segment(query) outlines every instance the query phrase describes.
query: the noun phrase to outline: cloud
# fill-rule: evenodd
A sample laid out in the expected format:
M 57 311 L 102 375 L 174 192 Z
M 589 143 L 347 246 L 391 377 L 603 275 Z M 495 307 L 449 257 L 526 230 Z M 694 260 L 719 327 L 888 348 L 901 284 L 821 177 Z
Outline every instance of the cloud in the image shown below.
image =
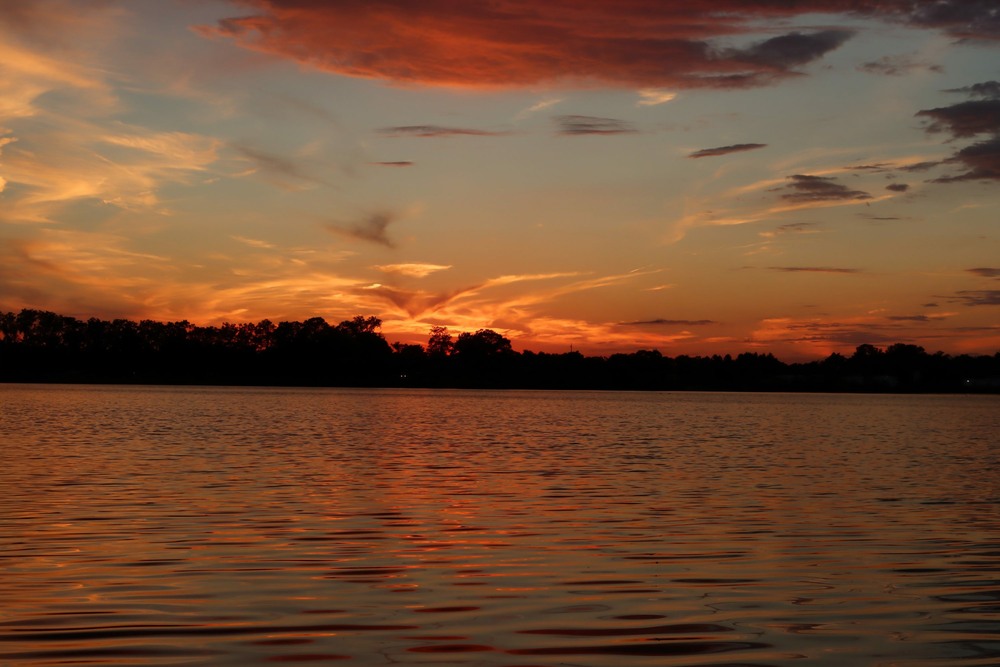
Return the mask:
M 815 228 L 817 223 L 801 222 L 794 223 L 788 223 L 780 225 L 773 230 L 763 231 L 759 232 L 759 236 L 766 238 L 774 238 L 781 235 L 788 234 L 812 234 L 821 233 Z
M 916 2 L 899 0 L 894 2 L 888 2 L 886 10 L 890 15 L 913 25 L 945 29 L 953 36 L 983 39 L 1000 39 L 1000 17 L 994 0 L 939 0 L 932 2 Z
M 970 169 L 965 173 L 954 176 L 946 176 L 933 179 L 933 182 L 942 183 L 975 180 L 1000 180 L 1000 134 L 990 140 L 976 143 L 959 150 L 946 162 L 963 164 Z
M 676 98 L 677 93 L 673 91 L 651 88 L 648 88 L 637 91 L 641 99 L 637 102 L 637 106 L 655 106 L 669 102 Z
M 995 99 L 1000 98 L 1000 81 L 990 81 L 973 84 L 965 87 L 945 90 L 944 92 L 955 93 L 963 93 L 971 97 L 980 97 L 990 99 Z
M 527 108 L 522 110 L 515 116 L 515 120 L 522 120 L 532 114 L 545 109 L 550 108 L 562 102 L 562 98 L 551 98 L 542 100 Z
M 270 242 L 236 235 L 232 235 L 231 238 L 239 242 L 252 247 L 263 249 L 274 249 L 276 246 Z
M 764 18 L 779 26 L 801 15 L 829 8 L 811 3 L 776 3 L 771 0 L 700 0 L 681 4 L 649 0 L 631 0 L 626 7 L 598 0 L 540 3 L 524 0 L 508 0 L 502 3 L 456 3 L 450 0 L 428 0 L 418 3 L 390 0 L 367 3 L 340 1 L 321 3 L 314 0 L 240 0 L 254 9 L 249 15 L 232 17 L 196 29 L 204 36 L 234 40 L 238 45 L 336 74 L 405 84 L 481 88 L 526 87 L 557 82 L 584 87 L 593 83 L 643 89 L 725 88 L 767 85 L 798 73 L 793 69 L 815 62 L 850 39 L 853 32 L 838 27 L 773 35 L 773 29 L 760 24 Z M 887 18 L 905 21 L 908 3 L 897 0 L 888 8 L 859 9 L 859 14 L 878 12 Z M 724 43 L 734 36 L 751 37 L 756 33 L 767 37 L 739 46 Z
M 975 180 L 1000 180 L 1000 82 L 988 81 L 962 88 L 952 89 L 947 92 L 961 92 L 978 99 L 974 99 L 949 106 L 919 111 L 915 116 L 929 119 L 924 128 L 929 133 L 948 132 L 956 139 L 989 135 L 989 137 L 960 149 L 949 158 L 937 163 L 924 163 L 910 166 L 911 171 L 925 164 L 932 166 L 946 163 L 963 165 L 968 171 L 960 174 L 938 177 L 931 182 L 948 183 Z
M 412 161 L 405 160 L 407 161 L 379 161 L 371 162 L 369 163 L 375 166 L 396 167 L 409 167 L 414 165 L 415 163 Z
M 1000 268 L 991 268 L 981 267 L 979 268 L 975 268 L 967 269 L 967 272 L 980 277 L 989 278 L 1000 279 Z
M 911 55 L 898 55 L 894 56 L 884 56 L 878 60 L 866 62 L 858 66 L 857 70 L 874 74 L 893 76 L 901 76 L 910 72 L 924 70 L 936 73 L 943 73 L 943 68 L 939 65 L 922 62 L 917 60 Z
M 742 49 L 726 49 L 722 51 L 725 58 L 740 62 L 759 65 L 777 71 L 787 71 L 792 67 L 804 65 L 817 59 L 838 47 L 855 33 L 848 30 L 825 30 L 813 33 L 804 33 L 795 32 L 771 38 Z
M 387 236 L 388 227 L 400 218 L 395 214 L 387 212 L 374 213 L 355 223 L 345 224 L 328 224 L 325 228 L 335 233 L 360 240 L 375 243 L 390 248 L 394 247 L 394 243 Z
M 287 187 L 289 184 L 287 180 L 300 181 L 317 185 L 328 185 L 327 182 L 308 173 L 301 165 L 287 158 L 240 144 L 231 145 L 239 154 L 252 163 L 254 167 L 249 173 L 262 172 L 278 179 L 278 184 Z
M 739 152 L 749 151 L 766 147 L 768 144 L 756 143 L 744 143 L 742 144 L 736 144 L 712 148 L 701 149 L 688 155 L 689 158 L 697 158 L 719 156 Z
M 453 267 L 450 265 L 441 265 L 425 263 L 397 263 L 399 264 L 377 265 L 374 268 L 385 273 L 397 274 L 411 277 L 422 278 L 435 272 L 446 270 Z
M 651 325 L 678 326 L 702 326 L 719 324 L 712 320 L 679 320 L 658 318 L 652 320 L 625 322 L 618 323 L 622 326 L 647 326 Z
M 607 135 L 635 133 L 635 128 L 626 121 L 616 119 L 579 115 L 561 115 L 554 118 L 559 128 L 558 134 L 575 136 L 580 135 Z
M 954 299 L 969 306 L 993 306 L 1000 305 L 1000 290 L 965 290 L 956 292 Z
M 790 176 L 791 183 L 776 190 L 785 192 L 780 197 L 785 200 L 796 203 L 824 202 L 829 201 L 862 200 L 871 199 L 871 194 L 858 190 L 852 190 L 845 186 L 836 182 L 834 178 L 800 174 Z
M 768 267 L 770 270 L 784 272 L 804 272 L 821 273 L 844 274 L 854 274 L 861 273 L 860 269 L 850 268 L 828 267 L 778 267 Z
M 894 192 L 905 192 L 909 190 L 910 186 L 904 183 L 892 183 L 886 186 L 886 190 Z
M 382 128 L 378 130 L 379 133 L 389 137 L 419 137 L 423 138 L 430 137 L 457 136 L 501 136 L 509 133 L 466 128 L 450 127 L 431 125 L 411 125 Z
M 924 315 L 898 315 L 896 316 L 889 316 L 885 319 L 892 321 L 927 322 L 931 321 L 934 319 L 941 319 L 939 318 L 934 318 Z
M 930 119 L 925 128 L 928 133 L 948 132 L 957 138 L 966 138 L 975 136 L 980 134 L 1000 132 L 1000 99 L 985 99 L 983 100 L 972 100 L 949 106 L 919 111 L 915 116 Z

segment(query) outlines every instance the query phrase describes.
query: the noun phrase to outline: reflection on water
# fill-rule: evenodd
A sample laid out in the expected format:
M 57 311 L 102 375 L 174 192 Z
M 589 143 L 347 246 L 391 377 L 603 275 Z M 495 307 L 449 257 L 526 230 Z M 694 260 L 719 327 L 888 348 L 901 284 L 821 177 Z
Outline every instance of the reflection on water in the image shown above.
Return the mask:
M 241 664 L 339 661 L 344 664 L 567 665 L 1000 665 L 1000 399 L 986 396 L 867 396 L 5 386 L 0 395 L 0 664 Z

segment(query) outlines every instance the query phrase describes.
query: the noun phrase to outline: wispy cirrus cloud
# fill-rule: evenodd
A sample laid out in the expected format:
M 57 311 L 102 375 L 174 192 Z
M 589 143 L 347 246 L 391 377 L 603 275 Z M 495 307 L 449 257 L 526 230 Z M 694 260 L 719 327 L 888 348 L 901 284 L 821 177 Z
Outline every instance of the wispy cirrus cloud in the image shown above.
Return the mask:
M 768 144 L 758 143 L 741 143 L 711 148 L 701 149 L 690 154 L 686 157 L 693 158 L 698 158 L 720 156 L 729 154 L 754 150 L 766 147 Z
M 540 101 L 521 111 L 516 114 L 515 120 L 522 120 L 535 113 L 555 106 L 563 101 L 561 98 L 549 98 Z
M 554 118 L 558 134 L 570 136 L 595 135 L 611 135 L 635 133 L 637 131 L 631 123 L 619 119 L 579 115 L 559 115 Z
M 424 138 L 458 136 L 502 136 L 510 133 L 503 131 L 494 131 L 471 128 L 453 127 L 434 125 L 407 125 L 381 128 L 378 130 L 379 134 L 389 137 L 417 137 Z
M 797 272 L 814 273 L 843 274 L 856 274 L 863 272 L 855 268 L 833 267 L 819 266 L 815 267 L 811 266 L 773 266 L 768 268 L 773 271 L 797 273 Z

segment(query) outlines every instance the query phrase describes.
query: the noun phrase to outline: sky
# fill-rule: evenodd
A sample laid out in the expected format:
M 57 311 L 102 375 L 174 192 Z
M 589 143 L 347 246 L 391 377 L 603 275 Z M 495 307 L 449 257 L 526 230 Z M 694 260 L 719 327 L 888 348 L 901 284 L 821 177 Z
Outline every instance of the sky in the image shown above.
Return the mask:
M 425 343 L 431 326 L 447 326 L 453 334 L 490 327 L 512 340 L 515 349 L 600 355 L 654 348 L 669 356 L 770 352 L 784 360 L 808 360 L 870 344 L 909 343 L 952 354 L 1000 351 L 1000 5 L 994 0 L 687 0 L 494 0 L 37 0 L 0 2 L 0 310 L 43 309 L 78 318 L 184 320 L 200 325 L 323 318 L 332 324 L 358 315 L 379 317 L 389 342 Z

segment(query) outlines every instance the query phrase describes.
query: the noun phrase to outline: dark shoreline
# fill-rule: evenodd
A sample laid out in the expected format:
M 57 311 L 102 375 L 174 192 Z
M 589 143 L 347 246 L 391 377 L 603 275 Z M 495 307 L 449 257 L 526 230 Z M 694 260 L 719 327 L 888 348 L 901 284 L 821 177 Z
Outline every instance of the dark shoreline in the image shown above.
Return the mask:
M 459 334 L 454 340 L 444 328 L 433 329 L 427 346 L 387 342 L 379 331 L 380 319 L 359 317 L 332 326 L 319 317 L 304 321 L 199 327 L 186 322 L 79 320 L 44 311 L 23 310 L 19 313 L 0 313 L 0 382 L 87 384 L 302 387 L 468 388 L 497 389 L 875 393 L 1000 393 L 1000 354 L 973 356 L 926 352 L 922 347 L 898 342 L 883 349 L 869 344 L 859 345 L 850 357 L 838 354 L 810 362 L 785 363 L 768 353 L 668 357 L 653 349 L 591 358 L 578 352 L 554 353 L 514 352 L 508 339 L 489 329 Z

